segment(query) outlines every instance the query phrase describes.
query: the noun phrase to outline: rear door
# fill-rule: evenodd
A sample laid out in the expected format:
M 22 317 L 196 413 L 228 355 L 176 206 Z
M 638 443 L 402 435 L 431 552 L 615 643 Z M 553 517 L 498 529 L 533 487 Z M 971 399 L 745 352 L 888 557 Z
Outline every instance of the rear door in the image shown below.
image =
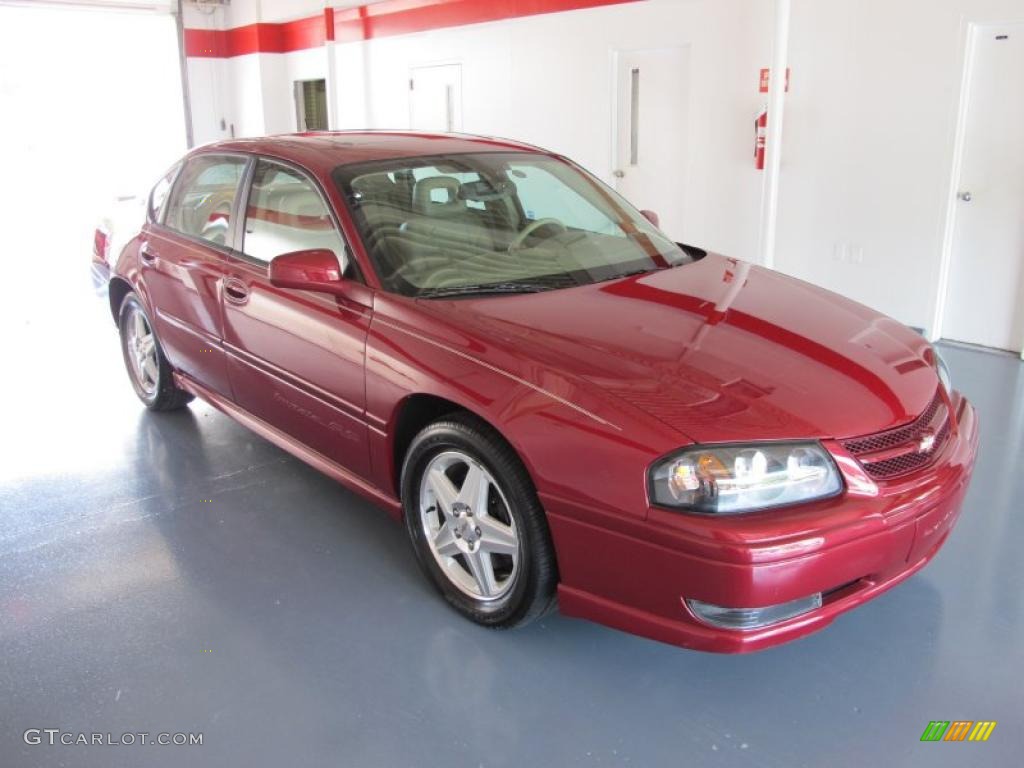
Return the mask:
M 180 171 L 159 218 L 148 223 L 140 250 L 141 280 L 148 294 L 159 340 L 172 366 L 219 394 L 230 396 L 231 392 L 222 342 L 221 284 L 226 274 L 232 244 L 232 221 L 236 199 L 248 160 L 245 156 L 205 154 L 190 158 Z
M 299 168 L 260 158 L 251 173 L 245 210 L 243 241 L 233 256 L 225 283 L 223 301 L 225 347 L 234 400 L 249 412 L 354 473 L 366 477 L 369 465 L 365 408 L 364 352 L 371 313 L 368 288 L 365 303 L 320 293 L 277 288 L 268 280 L 268 264 L 275 256 L 299 250 L 322 248 L 334 251 L 347 279 L 360 280 L 336 221 L 317 183 Z

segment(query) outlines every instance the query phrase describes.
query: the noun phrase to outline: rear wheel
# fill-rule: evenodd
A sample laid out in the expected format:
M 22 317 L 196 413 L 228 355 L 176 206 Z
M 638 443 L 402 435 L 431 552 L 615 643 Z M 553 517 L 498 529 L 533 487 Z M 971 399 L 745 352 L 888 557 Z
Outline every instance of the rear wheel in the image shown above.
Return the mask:
M 419 433 L 408 450 L 402 473 L 402 496 L 407 529 L 421 566 L 448 602 L 466 617 L 488 627 L 510 627 L 525 624 L 553 608 L 557 575 L 553 549 L 545 517 L 530 480 L 517 455 L 489 426 L 468 415 L 457 415 L 432 424 Z
M 151 322 L 136 294 L 128 293 L 121 305 L 119 316 L 119 326 L 123 356 L 130 379 L 138 397 L 149 409 L 161 411 L 178 409 L 188 404 L 194 397 L 176 386 L 170 366 L 157 339 Z

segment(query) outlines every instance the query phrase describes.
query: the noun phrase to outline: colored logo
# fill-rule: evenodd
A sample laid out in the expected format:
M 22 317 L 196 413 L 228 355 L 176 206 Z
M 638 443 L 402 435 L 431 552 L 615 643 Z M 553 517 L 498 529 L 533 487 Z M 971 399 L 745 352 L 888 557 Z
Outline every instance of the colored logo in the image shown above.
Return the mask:
M 987 741 L 996 726 L 997 721 L 930 721 L 919 741 Z

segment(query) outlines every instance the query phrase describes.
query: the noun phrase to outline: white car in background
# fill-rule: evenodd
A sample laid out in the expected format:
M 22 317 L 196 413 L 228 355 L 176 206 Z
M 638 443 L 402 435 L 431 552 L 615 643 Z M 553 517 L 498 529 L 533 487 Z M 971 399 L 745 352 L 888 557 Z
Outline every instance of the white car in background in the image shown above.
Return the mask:
M 91 270 L 92 284 L 98 294 L 106 294 L 111 270 L 125 244 L 137 233 L 145 221 L 146 201 L 147 195 L 144 193 L 120 196 L 113 199 L 106 212 L 98 221 L 94 231 Z

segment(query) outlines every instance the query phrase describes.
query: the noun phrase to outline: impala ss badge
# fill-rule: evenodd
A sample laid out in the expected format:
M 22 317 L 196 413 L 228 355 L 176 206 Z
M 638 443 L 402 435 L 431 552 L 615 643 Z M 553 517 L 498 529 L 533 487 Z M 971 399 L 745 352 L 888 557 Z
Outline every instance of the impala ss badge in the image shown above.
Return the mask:
M 919 452 L 924 453 L 928 453 L 933 449 L 936 439 L 936 434 L 929 432 L 923 435 L 919 442 Z

